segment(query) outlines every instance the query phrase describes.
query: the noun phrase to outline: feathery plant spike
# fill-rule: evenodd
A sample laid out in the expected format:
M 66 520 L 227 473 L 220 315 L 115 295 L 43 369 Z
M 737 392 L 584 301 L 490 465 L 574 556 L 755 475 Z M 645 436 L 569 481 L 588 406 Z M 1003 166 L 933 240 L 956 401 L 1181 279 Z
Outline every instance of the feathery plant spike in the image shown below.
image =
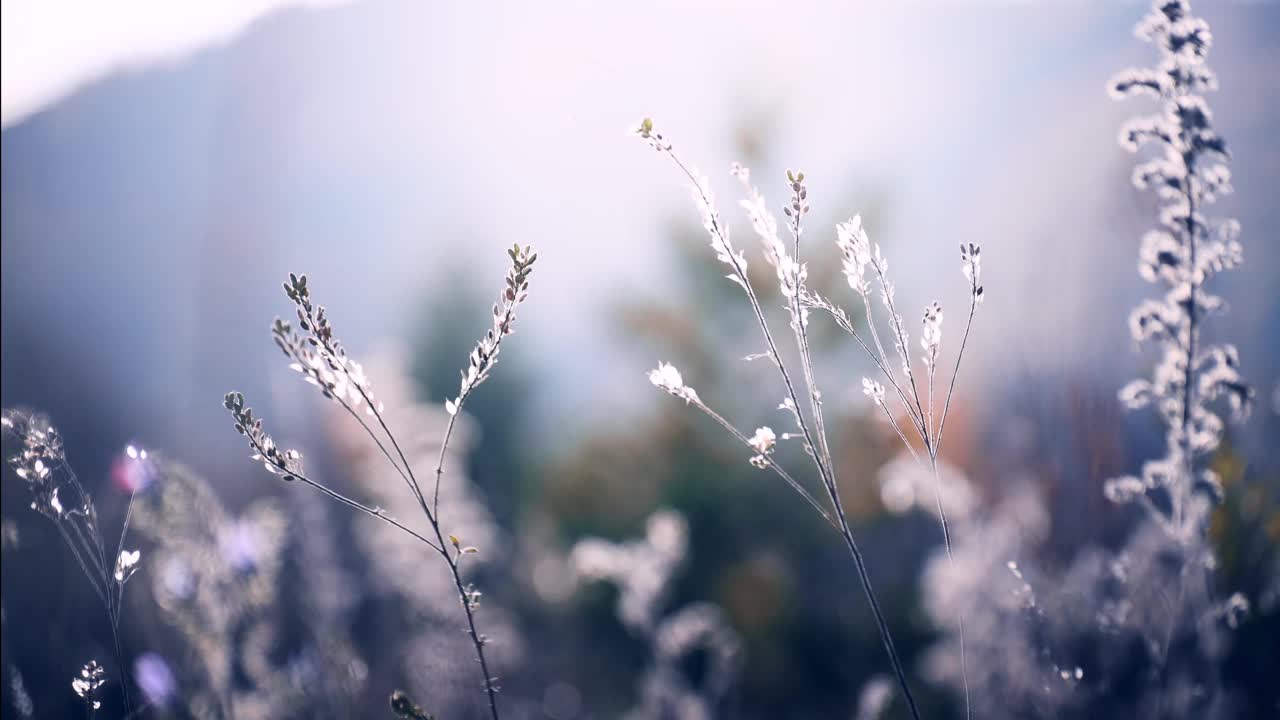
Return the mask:
M 925 309 L 921 342 L 925 370 L 923 382 L 915 377 L 908 333 L 895 302 L 894 287 L 888 278 L 888 264 L 878 246 L 871 245 L 858 215 L 837 227 L 837 240 L 847 281 L 862 300 L 873 345 L 869 345 L 851 324 L 847 311 L 807 289 L 807 267 L 800 259 L 803 219 L 810 211 L 804 172 L 786 170 L 791 195 L 783 210 L 791 240 L 790 248 L 781 238 L 776 220 L 760 192 L 751 184 L 749 171 L 735 162 L 730 173 L 740 182 L 744 196 L 740 203 L 762 243 L 765 261 L 774 269 L 802 367 L 797 382 L 783 359 L 748 274 L 746 253 L 735 247 L 714 203 L 707 180 L 689 168 L 647 117 L 632 132 L 658 152 L 666 154 L 692 183 L 694 198 L 717 259 L 729 268 L 728 279 L 742 288 L 763 335 L 768 357 L 779 372 L 786 393 L 780 407 L 795 424 L 795 432 L 779 435 L 769 427 L 760 427 L 750 438 L 705 404 L 672 364 L 662 363 L 648 375 L 651 383 L 709 416 L 752 451 L 749 461 L 754 467 L 773 470 L 839 531 L 850 552 L 899 685 L 913 718 L 920 715 L 871 584 L 864 558 L 853 537 L 841 503 L 834 460 L 829 445 L 821 393 L 814 372 L 808 337 L 809 310 L 829 312 L 839 327 L 849 333 L 874 362 L 898 400 L 909 431 L 905 431 L 886 403 L 885 385 L 864 377 L 864 391 L 883 411 L 909 453 L 933 471 L 942 536 L 951 557 L 951 537 L 942 500 L 937 462 L 940 444 L 959 369 L 977 307 L 984 300 L 980 276 L 980 249 L 975 243 L 961 245 L 961 269 L 969 285 L 969 311 L 963 335 L 942 405 L 936 409 L 934 394 L 942 336 L 943 312 L 936 302 Z M 772 458 L 773 449 L 780 439 L 801 438 L 806 455 L 813 461 L 832 513 Z M 878 284 L 896 356 L 891 362 L 874 319 L 870 296 L 873 282 Z M 921 457 L 908 437 L 910 431 L 924 443 L 926 459 Z M 969 692 L 965 681 L 965 707 L 969 716 Z M 962 640 L 960 665 L 966 665 Z
M 1188 601 L 1189 573 L 1201 575 L 1207 588 L 1216 562 L 1205 540 L 1211 511 L 1224 497 L 1219 477 L 1201 462 L 1219 447 L 1226 423 L 1215 407 L 1224 398 L 1234 420 L 1243 421 L 1249 413 L 1254 393 L 1240 372 L 1239 353 L 1233 345 L 1206 343 L 1200 337 L 1206 318 L 1224 310 L 1224 302 L 1205 288 L 1217 273 L 1235 268 L 1244 261 L 1237 220 L 1208 217 L 1206 207 L 1232 190 L 1226 142 L 1214 127 L 1210 108 L 1201 93 L 1216 89 L 1217 78 L 1206 62 L 1213 39 L 1206 21 L 1193 16 L 1186 0 L 1158 0 L 1136 28 L 1137 37 L 1156 46 L 1161 56 L 1156 67 L 1124 70 L 1112 79 L 1108 89 L 1116 100 L 1143 94 L 1157 101 L 1159 112 L 1130 119 L 1122 128 L 1119 143 L 1132 153 L 1152 147 L 1154 156 L 1135 166 L 1131 181 L 1140 190 L 1153 190 L 1160 203 L 1158 227 L 1147 232 L 1140 243 L 1138 270 L 1143 280 L 1163 286 L 1163 297 L 1145 300 L 1130 314 L 1129 325 L 1135 342 L 1156 344 L 1161 353 L 1150 377 L 1132 381 L 1119 391 L 1120 402 L 1129 410 L 1153 406 L 1165 425 L 1165 455 L 1143 463 L 1140 475 L 1107 480 L 1103 492 L 1114 504 L 1138 504 L 1152 524 L 1163 532 L 1168 557 L 1175 558 L 1176 585 L 1162 636 L 1146 638 L 1154 656 L 1156 682 L 1163 684 L 1170 678 L 1171 649 L 1181 637 L 1194 636 L 1200 623 L 1194 601 Z M 1217 612 L 1234 628 L 1249 605 L 1237 592 Z M 1160 692 L 1158 715 L 1169 693 Z
M 1107 481 L 1104 492 L 1115 503 L 1138 502 L 1158 525 L 1180 541 L 1204 534 L 1208 508 L 1222 496 L 1216 473 L 1198 463 L 1218 447 L 1226 423 L 1211 406 L 1223 398 L 1237 421 L 1248 417 L 1254 392 L 1242 377 L 1238 352 L 1233 345 L 1203 343 L 1200 333 L 1206 318 L 1225 309 L 1222 299 L 1206 291 L 1206 285 L 1217 273 L 1235 268 L 1243 261 L 1239 224 L 1235 219 L 1208 218 L 1205 207 L 1231 190 L 1226 142 L 1213 126 L 1211 112 L 1201 92 L 1217 89 L 1217 78 L 1206 62 L 1213 38 L 1205 21 L 1193 16 L 1186 0 L 1156 0 L 1150 13 L 1135 27 L 1138 38 L 1156 45 L 1161 59 L 1156 67 L 1124 70 L 1112 79 L 1108 90 L 1117 100 L 1144 94 L 1158 102 L 1160 112 L 1131 119 L 1120 131 L 1120 145 L 1133 152 L 1152 146 L 1157 154 L 1136 166 L 1131 180 L 1138 189 L 1154 191 L 1161 204 L 1158 227 L 1146 233 L 1140 245 L 1138 269 L 1144 280 L 1164 286 L 1163 298 L 1146 300 L 1131 313 L 1129 324 L 1135 341 L 1157 344 L 1162 354 L 1149 379 L 1134 380 L 1119 391 L 1119 399 L 1129 410 L 1153 406 L 1166 426 L 1166 455 L 1143 465 L 1141 477 L 1129 476 Z
M 514 245 L 507 252 L 512 264 L 505 277 L 504 286 L 492 309 L 492 324 L 468 356 L 468 366 L 462 371 L 459 395 L 445 403 L 448 418 L 439 450 L 434 486 L 429 497 L 386 419 L 361 365 L 352 360 L 336 336 L 325 307 L 314 305 L 306 275 L 290 273 L 282 288 L 295 307 L 297 326 L 278 318 L 270 326 L 274 343 L 291 362 L 290 367 L 356 420 L 413 495 L 430 526 L 430 537 L 416 532 L 377 507 L 370 507 L 304 475 L 301 455 L 294 449 L 280 449 L 238 391 L 224 396 L 224 407 L 232 414 L 235 430 L 247 438 L 253 459 L 262 463 L 268 472 L 287 481 L 299 481 L 338 502 L 396 528 L 432 549 L 447 564 L 467 622 L 466 631 L 476 654 L 491 717 L 498 720 L 497 687 L 484 652 L 489 639 L 478 631 L 475 618 L 482 593 L 462 578 L 460 564 L 463 557 L 480 552 L 444 530 L 439 512 L 439 491 L 446 455 L 459 412 L 472 392 L 488 378 L 498 359 L 503 339 L 513 332 L 517 307 L 527 299 L 530 277 L 537 255 L 530 246 Z M 401 693 L 405 708 L 416 709 Z

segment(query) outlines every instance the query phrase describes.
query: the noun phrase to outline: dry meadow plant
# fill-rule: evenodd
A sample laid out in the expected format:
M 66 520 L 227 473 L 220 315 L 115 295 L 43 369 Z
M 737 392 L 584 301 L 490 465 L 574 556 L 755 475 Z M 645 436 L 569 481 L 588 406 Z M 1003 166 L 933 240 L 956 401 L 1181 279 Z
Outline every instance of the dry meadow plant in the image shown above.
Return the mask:
M 1154 191 L 1160 203 L 1159 226 L 1141 239 L 1138 268 L 1142 279 L 1165 286 L 1163 297 L 1142 302 L 1129 316 L 1134 340 L 1156 344 L 1161 353 L 1150 378 L 1132 381 L 1119 392 L 1119 399 L 1128 410 L 1154 406 L 1165 428 L 1165 457 L 1144 463 L 1141 474 L 1108 480 L 1103 491 L 1109 501 L 1138 507 L 1139 522 L 1119 549 L 1081 548 L 1065 569 L 1054 573 L 1037 566 L 1027 551 L 1046 542 L 1051 518 L 1041 499 L 1030 492 L 1015 494 L 969 525 L 958 554 L 961 569 L 932 561 L 924 575 L 925 606 L 939 622 L 962 604 L 962 612 L 974 621 L 980 712 L 1053 716 L 1098 715 L 1098 706 L 1144 718 L 1238 716 L 1223 688 L 1222 662 L 1233 630 L 1243 622 L 1250 604 L 1239 592 L 1221 599 L 1214 580 L 1217 561 L 1207 533 L 1211 513 L 1224 497 L 1220 479 L 1206 462 L 1219 447 L 1226 425 L 1216 406 L 1225 404 L 1237 420 L 1247 416 L 1254 393 L 1241 377 L 1236 347 L 1202 340 L 1205 319 L 1224 310 L 1224 302 L 1205 288 L 1210 278 L 1243 262 L 1237 221 L 1207 217 L 1206 206 L 1230 190 L 1226 143 L 1214 129 L 1210 111 L 1200 92 L 1216 88 L 1216 78 L 1205 62 L 1212 41 L 1208 26 L 1183 0 L 1158 0 L 1136 28 L 1136 36 L 1156 46 L 1161 56 L 1157 67 L 1125 70 L 1112 80 L 1108 89 L 1117 99 L 1146 94 L 1158 101 L 1159 112 L 1128 121 L 1120 133 L 1121 144 L 1130 151 L 1155 150 L 1132 174 L 1137 189 Z M 958 599 L 951 590 L 958 582 L 988 588 L 986 593 Z M 936 673 L 956 685 L 957 674 L 935 661 Z
M 838 490 L 837 472 L 829 443 L 821 392 L 814 371 L 808 333 L 809 313 L 815 309 L 827 312 L 841 329 L 850 334 L 879 370 L 906 419 L 901 422 L 890 408 L 884 383 L 864 377 L 863 390 L 884 413 L 909 454 L 931 469 L 944 542 L 950 554 L 952 544 L 938 471 L 938 453 L 961 362 L 976 311 L 984 298 L 979 246 L 967 243 L 961 245 L 961 267 L 968 285 L 969 303 L 966 324 L 945 394 L 934 400 L 939 371 L 943 312 L 935 301 L 924 310 L 921 343 L 924 376 L 917 378 L 909 334 L 896 305 L 894 284 L 888 279 L 888 264 L 878 246 L 871 244 L 858 215 L 837 227 L 837 245 L 843 256 L 843 271 L 850 286 L 861 299 L 872 345 L 861 336 L 845 309 L 807 288 L 807 266 L 800 260 L 803 219 L 810 211 L 804 172 L 786 171 L 790 197 L 783 207 L 790 246 L 781 237 L 778 222 L 761 193 L 751 184 L 749 170 L 735 163 L 731 171 L 745 193 L 741 204 L 762 244 L 765 261 L 775 270 L 800 363 L 799 381 L 782 356 L 760 299 L 749 278 L 746 254 L 732 244 L 729 232 L 713 202 L 709 184 L 680 158 L 671 144 L 646 117 L 633 133 L 673 161 L 692 184 L 693 196 L 717 259 L 732 271 L 726 277 L 743 289 L 763 337 L 767 350 L 747 359 L 765 358 L 776 367 L 785 390 L 780 406 L 795 424 L 795 431 L 779 434 L 769 427 L 759 427 L 750 438 L 702 401 L 673 365 L 662 363 L 648 376 L 654 385 L 702 411 L 751 450 L 750 464 L 761 469 L 772 469 L 841 534 L 849 550 L 895 675 L 912 717 L 920 714 L 872 586 L 864 557 L 850 529 Z M 773 453 L 779 440 L 801 439 L 805 453 L 812 459 L 830 506 L 830 512 L 778 463 Z M 872 312 L 872 284 L 877 285 L 897 358 L 890 360 Z M 922 456 L 909 435 L 923 443 Z
M 112 635 L 123 700 L 127 715 L 132 709 L 120 636 L 120 628 L 124 586 L 139 568 L 140 551 L 126 549 L 124 545 L 132 514 L 133 498 L 131 494 L 114 554 L 108 555 L 96 506 L 67 460 L 61 434 L 44 416 L 16 410 L 4 410 L 0 422 L 4 433 L 15 438 L 19 445 L 19 452 L 8 458 L 8 464 L 26 485 L 32 497 L 31 508 L 50 520 L 56 527 L 107 614 Z M 97 691 L 105 682 L 105 672 L 94 660 L 84 670 L 94 669 L 91 678 L 86 676 L 77 680 L 76 691 L 95 711 L 101 704 Z M 126 453 L 131 459 L 146 458 L 145 451 L 129 446 Z
M 1157 46 L 1162 56 L 1157 68 L 1125 70 L 1113 79 L 1109 89 L 1116 99 L 1145 94 L 1158 100 L 1160 112 L 1131 119 L 1121 131 L 1120 143 L 1133 153 L 1151 145 L 1159 155 L 1135 167 L 1132 180 L 1137 188 L 1154 191 L 1160 201 L 1159 226 L 1142 238 L 1138 268 L 1143 280 L 1165 286 L 1164 297 L 1145 301 L 1130 314 L 1129 326 L 1136 342 L 1154 342 L 1162 352 L 1150 379 L 1135 380 L 1120 390 L 1120 400 L 1129 410 L 1154 406 L 1166 427 L 1166 456 L 1144 464 L 1141 477 L 1122 477 L 1107 482 L 1106 496 L 1116 503 L 1139 503 L 1176 544 L 1203 534 L 1207 511 L 1222 494 L 1219 477 L 1198 462 L 1219 447 L 1225 422 L 1210 405 L 1225 398 L 1234 418 L 1242 421 L 1249 413 L 1254 393 L 1239 372 L 1239 354 L 1234 345 L 1205 343 L 1201 337 L 1205 319 L 1226 309 L 1223 300 L 1207 291 L 1206 284 L 1219 272 L 1235 268 L 1243 260 L 1239 224 L 1235 219 L 1211 218 L 1204 213 L 1208 204 L 1231 191 L 1226 142 L 1213 128 L 1211 112 L 1201 92 L 1217 88 L 1217 78 L 1205 63 L 1212 42 L 1208 26 L 1202 19 L 1192 16 L 1185 0 L 1159 0 L 1135 30 L 1138 37 Z
M 470 354 L 468 365 L 463 371 L 458 394 L 446 403 L 449 420 L 441 441 L 432 486 L 423 488 L 401 444 L 386 422 L 383 405 L 375 398 L 362 366 L 348 357 L 346 349 L 336 337 L 324 307 L 313 304 L 306 276 L 291 274 L 283 289 L 294 305 L 298 325 L 276 318 L 271 330 L 277 346 L 292 361 L 290 367 L 356 420 L 411 492 L 430 527 L 429 535 L 420 533 L 389 515 L 384 509 L 363 504 L 307 476 L 303 470 L 300 452 L 279 448 L 238 391 L 226 394 L 223 405 L 233 415 L 236 430 L 247 438 L 255 460 L 262 462 L 267 471 L 287 481 L 298 481 L 351 508 L 391 525 L 433 550 L 447 565 L 466 620 L 466 631 L 475 652 L 491 717 L 498 720 L 497 679 L 492 673 L 484 651 L 489 639 L 477 630 L 475 615 L 480 606 L 481 592 L 463 579 L 462 562 L 480 551 L 443 527 L 444 519 L 439 515 L 440 485 L 456 420 L 473 391 L 488 378 L 498 359 L 503 339 L 513 332 L 516 310 L 527 298 L 528 279 L 537 256 L 530 247 L 513 246 L 508 252 L 512 264 L 503 289 L 492 310 L 492 325 Z
M 1162 353 L 1149 379 L 1137 379 L 1118 393 L 1126 409 L 1155 408 L 1165 426 L 1166 456 L 1144 463 L 1140 476 L 1125 476 L 1106 482 L 1106 498 L 1117 503 L 1136 503 L 1164 535 L 1168 551 L 1178 564 L 1166 634 L 1151 641 L 1159 674 L 1163 676 L 1180 625 L 1198 621 L 1185 613 L 1189 584 L 1201 585 L 1192 574 L 1210 576 L 1216 564 L 1206 538 L 1210 511 L 1223 500 L 1223 488 L 1217 473 L 1201 462 L 1219 447 L 1226 423 L 1214 406 L 1224 399 L 1234 420 L 1243 421 L 1250 413 L 1254 392 L 1240 373 L 1239 353 L 1234 345 L 1208 343 L 1201 338 L 1206 319 L 1225 310 L 1225 302 L 1205 287 L 1217 273 L 1235 268 L 1244 260 L 1236 219 L 1208 217 L 1207 206 L 1232 190 L 1226 141 L 1213 127 L 1212 114 L 1201 92 L 1217 89 L 1217 77 L 1205 62 L 1213 41 L 1207 22 L 1192 15 L 1187 0 L 1158 0 L 1134 30 L 1139 39 L 1156 45 L 1161 57 L 1156 67 L 1127 69 L 1112 79 L 1109 90 L 1117 100 L 1145 94 L 1158 102 L 1159 112 L 1133 118 L 1122 127 L 1119 143 L 1132 153 L 1154 147 L 1156 156 L 1136 166 L 1132 179 L 1137 189 L 1153 191 L 1160 202 L 1159 225 L 1142 238 L 1138 267 L 1142 279 L 1165 286 L 1163 297 L 1144 301 L 1129 316 L 1134 341 L 1155 343 Z M 1247 608 L 1243 596 L 1234 596 L 1227 604 Z

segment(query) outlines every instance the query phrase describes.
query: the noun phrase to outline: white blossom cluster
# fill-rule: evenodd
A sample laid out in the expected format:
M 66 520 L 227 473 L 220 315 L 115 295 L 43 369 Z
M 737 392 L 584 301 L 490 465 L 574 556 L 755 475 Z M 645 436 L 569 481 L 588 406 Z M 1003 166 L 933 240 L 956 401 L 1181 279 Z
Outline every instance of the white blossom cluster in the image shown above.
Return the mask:
M 59 483 L 55 472 L 65 465 L 65 453 L 60 433 L 42 416 L 14 410 L 5 410 L 0 422 L 4 432 L 16 438 L 21 449 L 6 460 L 17 476 L 26 483 L 32 495 L 31 508 L 56 521 L 67 511 L 60 496 Z M 83 513 L 87 510 L 83 506 L 72 509 L 76 512 Z
M 664 362 L 660 362 L 657 368 L 649 372 L 648 377 L 652 384 L 674 396 L 684 400 L 688 403 L 698 403 L 699 399 L 695 389 L 686 385 L 680 372 L 674 365 Z
M 1230 344 L 1208 344 L 1200 338 L 1205 319 L 1223 309 L 1223 300 L 1207 291 L 1205 285 L 1216 273 L 1236 267 L 1242 260 L 1238 221 L 1207 217 L 1207 205 L 1231 190 L 1226 143 L 1212 125 L 1212 113 L 1200 93 L 1217 88 L 1216 78 L 1205 62 L 1213 40 L 1206 22 L 1192 15 L 1186 0 L 1158 0 L 1135 30 L 1138 37 L 1157 46 L 1161 59 L 1155 68 L 1128 69 L 1111 80 L 1110 91 L 1118 99 L 1142 94 L 1156 99 L 1160 111 L 1128 121 L 1120 133 L 1121 145 L 1134 152 L 1151 146 L 1156 154 L 1136 167 L 1132 179 L 1137 188 L 1153 190 L 1160 201 L 1159 226 L 1142 237 L 1138 267 L 1142 279 L 1165 286 L 1163 297 L 1144 301 L 1130 315 L 1129 325 L 1135 341 L 1156 343 L 1162 353 L 1150 377 L 1132 381 L 1118 393 L 1126 408 L 1154 407 L 1166 425 L 1166 456 L 1145 463 L 1140 475 L 1111 479 L 1105 487 L 1106 497 L 1117 503 L 1139 502 L 1158 524 L 1180 539 L 1202 531 L 1206 509 L 1219 499 L 1221 491 L 1217 475 L 1197 462 L 1218 447 L 1225 424 L 1211 405 L 1224 398 L 1236 419 L 1246 417 L 1254 394 L 1241 375 L 1238 351 Z
M 97 696 L 97 691 L 106 683 L 105 670 L 94 660 L 90 660 L 79 672 L 77 677 L 73 678 L 71 685 L 73 690 L 85 703 L 91 715 L 101 708 L 101 701 Z

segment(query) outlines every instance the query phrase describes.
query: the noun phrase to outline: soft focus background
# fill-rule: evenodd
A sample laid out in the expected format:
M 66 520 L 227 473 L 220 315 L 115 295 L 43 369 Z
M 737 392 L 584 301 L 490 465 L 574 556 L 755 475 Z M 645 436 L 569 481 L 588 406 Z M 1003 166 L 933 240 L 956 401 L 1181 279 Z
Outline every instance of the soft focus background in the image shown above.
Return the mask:
M 1162 437 L 1153 415 L 1121 413 L 1114 391 L 1152 362 L 1127 335 L 1127 310 L 1152 290 L 1134 272 L 1138 238 L 1154 217 L 1154 201 L 1129 185 L 1132 158 L 1115 143 L 1119 125 L 1143 103 L 1114 103 L 1103 90 L 1111 73 L 1154 57 L 1131 33 L 1145 3 L 639 3 L 435 4 L 380 0 L 322 5 L 242 2 L 201 10 L 179 3 L 6 3 L 3 17 L 2 404 L 45 410 L 65 434 L 70 458 L 113 531 L 124 508 L 119 455 L 128 442 L 155 449 L 206 479 L 229 519 L 270 506 L 289 519 L 273 613 L 294 618 L 312 604 L 341 606 L 314 636 L 343 635 L 345 703 L 379 708 L 394 687 L 419 687 L 422 702 L 471 718 L 480 708 L 468 653 L 453 657 L 456 600 L 425 603 L 413 586 L 438 582 L 429 566 L 401 588 L 365 518 L 307 500 L 251 464 L 220 403 L 226 390 L 242 389 L 282 441 L 299 446 L 330 483 L 365 498 L 396 491 L 395 477 L 371 478 L 336 414 L 286 370 L 266 327 L 291 309 L 278 285 L 289 271 L 308 272 L 314 292 L 382 395 L 419 407 L 424 422 L 401 431 L 430 446 L 471 345 L 485 328 L 511 243 L 534 244 L 540 252 L 530 300 L 492 381 L 477 391 L 455 470 L 487 512 L 482 585 L 512 714 L 561 719 L 614 717 L 636 703 L 649 657 L 644 640 L 614 615 L 615 591 L 574 575 L 569 552 L 583 537 L 640 538 L 654 510 L 675 509 L 688 525 L 688 546 L 662 610 L 713 602 L 742 644 L 727 711 L 733 717 L 855 717 L 864 686 L 887 665 L 839 544 L 786 488 L 752 468 L 716 427 L 650 387 L 643 374 L 660 359 L 675 361 L 698 391 L 742 427 L 781 423 L 770 368 L 739 359 L 759 350 L 747 309 L 717 269 L 677 171 L 625 132 L 648 114 L 717 188 L 725 216 L 740 224 L 728 163 L 742 160 L 769 199 L 781 203 L 785 167 L 804 169 L 810 188 L 810 274 L 839 294 L 833 225 L 859 211 L 892 261 L 905 308 L 939 299 L 957 323 L 966 296 L 954 248 L 962 241 L 983 243 L 987 301 L 971 343 L 944 455 L 985 508 L 1029 487 L 1046 504 L 1048 541 L 1034 551 L 1050 567 L 1123 537 L 1129 515 L 1103 501 L 1101 482 L 1158 453 Z M 1230 685 L 1259 713 L 1276 709 L 1277 569 L 1280 391 L 1280 3 L 1198 2 L 1212 29 L 1220 90 L 1208 98 L 1231 149 L 1235 189 L 1215 210 L 1242 221 L 1246 264 L 1218 284 L 1231 309 L 1209 332 L 1237 343 L 1260 402 L 1253 419 L 1228 437 L 1230 501 L 1216 525 L 1224 588 L 1250 590 L 1256 624 L 1234 651 Z M 933 517 L 902 502 L 896 444 L 859 391 L 865 362 L 833 334 L 817 339 L 846 495 L 896 636 L 933 718 L 955 712 L 954 698 L 929 680 L 926 655 L 937 633 L 921 606 L 921 567 L 941 541 Z M 54 531 L 26 508 L 25 492 L 7 472 L 3 485 L 5 713 L 15 693 L 9 667 L 17 667 L 40 718 L 72 711 L 69 677 L 111 637 Z M 143 580 L 129 587 L 124 626 L 127 656 L 163 660 L 176 676 L 171 694 L 193 693 L 192 658 L 148 592 L 159 574 L 144 543 Z M 337 693 L 334 679 L 297 659 L 306 633 L 284 621 L 268 656 L 304 689 Z M 307 584 L 308 563 L 331 567 L 328 583 Z M 332 705 L 313 716 L 373 716 Z M 238 668 L 236 685 L 253 686 L 253 670 Z

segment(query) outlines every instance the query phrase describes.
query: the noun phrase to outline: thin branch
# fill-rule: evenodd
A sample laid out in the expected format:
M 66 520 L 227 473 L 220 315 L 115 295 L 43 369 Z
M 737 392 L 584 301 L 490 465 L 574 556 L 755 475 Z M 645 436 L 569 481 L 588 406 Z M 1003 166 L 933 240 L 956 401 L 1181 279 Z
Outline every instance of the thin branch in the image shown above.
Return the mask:
M 769 455 L 760 454 L 766 464 L 809 503 L 832 527 L 838 530 L 838 525 L 822 505 L 797 481 L 789 474 Z M 749 438 L 728 421 L 704 403 L 700 401 L 691 401 L 692 404 L 710 417 L 746 446 L 754 451 Z

